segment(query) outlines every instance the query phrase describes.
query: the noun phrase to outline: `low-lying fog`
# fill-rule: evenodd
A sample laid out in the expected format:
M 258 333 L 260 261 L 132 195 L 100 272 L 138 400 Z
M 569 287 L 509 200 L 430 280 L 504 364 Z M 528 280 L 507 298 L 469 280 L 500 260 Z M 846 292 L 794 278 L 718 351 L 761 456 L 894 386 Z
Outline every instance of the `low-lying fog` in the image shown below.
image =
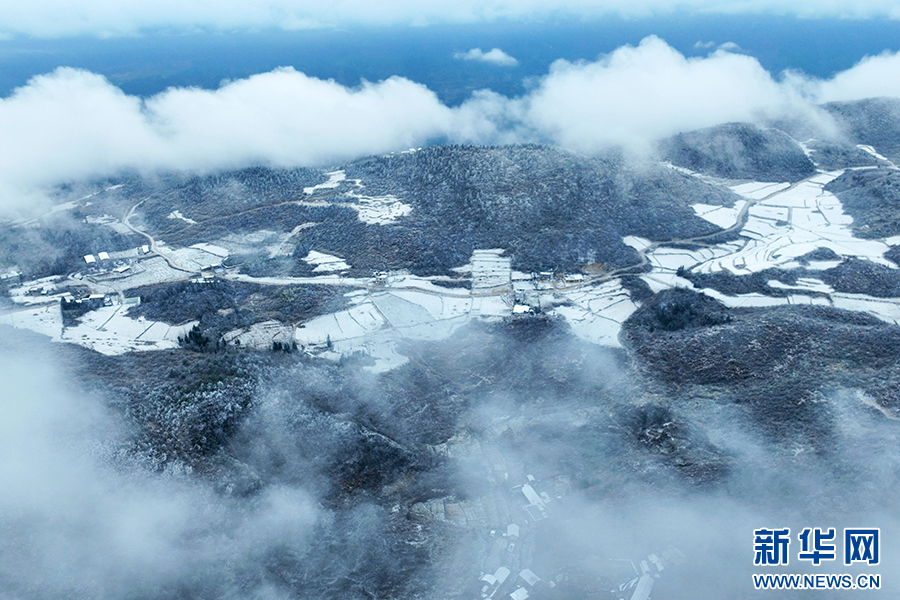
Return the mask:
M 817 421 L 805 428 L 772 430 L 736 398 L 679 395 L 629 368 L 629 357 L 579 343 L 561 326 L 473 326 L 443 344 L 417 347 L 410 365 L 378 377 L 350 365 L 338 367 L 281 358 L 253 382 L 251 402 L 208 452 L 203 424 L 238 409 L 212 388 L 198 413 L 149 395 L 159 422 L 140 422 L 134 406 L 120 400 L 135 390 L 105 384 L 103 372 L 92 376 L 89 352 L 68 350 L 5 330 L 0 364 L 4 386 L 0 446 L 0 598 L 480 598 L 478 578 L 500 560 L 558 583 L 556 597 L 579 597 L 576 574 L 600 589 L 622 573 L 615 560 L 639 561 L 675 546 L 688 558 L 662 572 L 652 598 L 740 598 L 773 593 L 752 591 L 753 530 L 765 527 L 880 527 L 883 540 L 879 567 L 813 568 L 793 559 L 786 572 L 871 572 L 883 574 L 881 597 L 892 597 L 899 589 L 891 574 L 897 572 L 897 422 L 866 406 L 854 390 L 830 389 L 816 396 Z M 421 507 L 437 498 L 486 515 L 486 524 L 429 518 Z M 179 420 L 181 436 L 198 435 L 195 446 L 189 439 L 176 458 L 163 456 L 151 433 L 174 427 Z M 549 490 L 545 519 L 530 519 L 520 488 L 531 474 L 538 489 Z M 519 548 L 499 554 L 491 550 L 508 521 L 524 528 Z M 847 597 L 839 592 L 816 592 L 821 597 Z

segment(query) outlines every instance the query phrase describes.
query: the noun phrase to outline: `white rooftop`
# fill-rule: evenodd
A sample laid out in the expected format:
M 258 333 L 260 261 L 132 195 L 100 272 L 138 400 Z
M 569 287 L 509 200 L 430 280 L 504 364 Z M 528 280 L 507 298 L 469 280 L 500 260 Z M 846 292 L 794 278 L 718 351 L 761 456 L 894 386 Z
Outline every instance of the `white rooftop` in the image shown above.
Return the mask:
M 529 586 L 533 586 L 542 579 L 529 569 L 526 568 L 520 571 L 519 575 Z
M 522 486 L 522 492 L 526 498 L 532 504 L 543 508 L 543 504 L 544 504 L 542 500 L 535 491 L 532 486 L 526 484 Z
M 507 567 L 501 566 L 496 571 L 493 576 L 499 584 L 504 583 L 510 574 L 511 572 Z
M 525 600 L 530 596 L 525 588 L 519 588 L 509 595 L 514 600 Z

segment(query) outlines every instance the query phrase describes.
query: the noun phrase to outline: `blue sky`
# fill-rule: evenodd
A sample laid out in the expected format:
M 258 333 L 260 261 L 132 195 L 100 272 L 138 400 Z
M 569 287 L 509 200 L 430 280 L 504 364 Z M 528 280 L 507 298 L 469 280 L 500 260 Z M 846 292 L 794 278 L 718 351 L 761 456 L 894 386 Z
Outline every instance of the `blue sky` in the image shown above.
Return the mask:
M 853 2 L 834 0 L 603 0 L 462 0 L 445 1 L 409 0 L 256 0 L 157 0 L 151 3 L 144 0 L 39 0 L 35 2 L 4 0 L 0 5 L 0 33 L 8 35 L 20 34 L 47 37 L 82 35 L 108 36 L 133 34 L 148 29 L 162 28 L 185 30 L 200 28 L 227 31 L 274 28 L 293 30 L 361 25 L 404 25 L 421 26 L 439 23 L 477 23 L 508 19 L 545 21 L 562 17 L 590 19 L 615 15 L 635 18 L 683 13 L 696 14 L 773 14 L 783 16 L 854 18 L 900 18 L 900 6 L 892 0 L 857 0 Z
M 222 79 L 239 79 L 287 65 L 314 77 L 335 80 L 346 86 L 358 85 L 363 78 L 375 82 L 396 74 L 429 86 L 444 103 L 455 106 L 466 100 L 475 89 L 488 88 L 510 97 L 526 93 L 528 79 L 545 76 L 554 60 L 593 60 L 626 44 L 636 45 L 647 35 L 657 35 L 687 57 L 704 56 L 719 45 L 729 41 L 757 59 L 764 68 L 776 75 L 787 69 L 799 70 L 813 77 L 826 78 L 849 68 L 865 56 L 900 49 L 900 22 L 887 19 L 805 19 L 789 16 L 757 15 L 701 15 L 682 13 L 658 17 L 629 19 L 613 16 L 591 20 L 507 20 L 485 23 L 445 24 L 422 27 L 394 26 L 359 26 L 338 29 L 201 32 L 170 31 L 104 38 L 86 35 L 50 39 L 19 36 L 0 42 L 0 96 L 5 96 L 32 77 L 62 66 L 78 67 L 103 75 L 130 95 L 150 96 L 173 86 L 218 87 Z M 456 59 L 479 49 L 487 58 L 495 47 L 517 61 L 512 69 L 496 62 Z

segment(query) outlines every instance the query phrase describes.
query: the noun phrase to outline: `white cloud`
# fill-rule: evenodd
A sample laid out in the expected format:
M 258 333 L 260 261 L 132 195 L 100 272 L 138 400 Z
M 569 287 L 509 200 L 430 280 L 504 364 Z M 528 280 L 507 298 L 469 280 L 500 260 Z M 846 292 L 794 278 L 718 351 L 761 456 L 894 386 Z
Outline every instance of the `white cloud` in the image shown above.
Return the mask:
M 791 88 L 779 84 L 754 58 L 718 51 L 706 58 L 686 58 L 657 37 L 648 37 L 636 47 L 625 46 L 595 62 L 585 63 L 557 62 L 538 88 L 527 99 L 527 119 L 534 127 L 562 145 L 584 151 L 593 151 L 612 144 L 622 144 L 638 148 L 652 140 L 678 132 L 730 121 L 752 121 L 808 108 Z
M 900 55 L 890 53 L 867 59 L 827 81 L 804 78 L 792 73 L 776 80 L 752 57 L 719 50 L 706 57 L 687 58 L 656 37 L 649 37 L 635 47 L 625 46 L 592 62 L 557 61 L 524 97 L 511 99 L 489 91 L 479 91 L 460 107 L 448 108 L 426 87 L 398 77 L 353 88 L 312 78 L 287 67 L 225 84 L 217 90 L 174 88 L 146 100 L 126 95 L 98 74 L 66 68 L 35 78 L 0 103 L 0 212 L 7 215 L 33 206 L 43 187 L 86 177 L 111 175 L 128 168 L 149 172 L 166 169 L 213 170 L 258 164 L 280 166 L 328 166 L 365 155 L 421 146 L 436 138 L 475 143 L 550 142 L 588 153 L 619 144 L 641 151 L 659 137 L 730 121 L 756 121 L 785 116 L 822 117 L 814 102 L 900 94 Z
M 487 52 L 482 51 L 481 48 L 474 48 L 464 53 L 456 53 L 453 58 L 471 61 L 475 61 L 488 63 L 500 66 L 515 66 L 519 63 L 516 59 L 498 48 L 494 48 Z
M 127 95 L 100 76 L 85 71 L 63 68 L 35 78 L 0 103 L 0 165 L 0 203 L 7 211 L 32 204 L 38 188 L 72 179 L 109 174 L 131 167 L 147 172 L 162 169 L 218 169 L 252 164 L 287 165 L 325 165 L 359 156 L 419 145 L 449 130 L 453 115 L 428 88 L 401 78 L 391 78 L 377 84 L 365 83 L 357 89 L 313 78 L 288 68 L 280 69 L 223 85 L 215 92 L 193 88 L 174 88 L 144 101 Z
M 331 163 L 364 153 L 372 154 L 423 143 L 428 138 L 447 131 L 451 113 L 426 87 L 396 76 L 376 84 L 365 83 L 358 89 L 350 89 L 334 82 L 311 78 L 289 67 L 230 83 L 213 92 L 191 88 L 172 89 L 146 101 L 147 124 L 163 139 L 172 165 L 185 164 L 212 168 L 230 160 L 237 164 L 255 161 L 278 165 Z
M 41 0 L 37 2 L 2 0 L 0 4 L 0 33 L 45 36 L 94 35 L 124 35 L 155 28 L 186 30 L 200 28 L 230 31 L 274 27 L 290 30 L 294 29 L 355 25 L 417 25 L 441 22 L 482 22 L 503 19 L 540 19 L 554 17 L 590 18 L 613 14 L 629 17 L 683 13 L 724 14 L 769 13 L 807 17 L 883 17 L 900 18 L 900 6 L 893 0 L 860 0 L 850 3 L 830 0 L 603 0 L 457 0 L 450 2 L 431 0 L 385 0 L 376 3 L 365 0 L 255 0 L 116 0 Z
M 741 52 L 742 48 L 737 43 L 729 41 L 721 44 L 711 41 L 701 42 L 703 41 L 697 41 L 693 46 L 693 48 L 698 50 L 715 48 L 722 51 Z
M 813 89 L 817 99 L 821 102 L 851 100 L 863 98 L 885 96 L 900 97 L 900 53 L 885 52 L 877 56 L 866 57 L 849 70 L 839 73 L 830 80 L 822 82 L 814 82 Z
M 320 514 L 311 495 L 298 488 L 269 487 L 252 510 L 223 498 L 205 485 L 180 477 L 173 470 L 167 477 L 148 472 L 121 453 L 122 442 L 129 434 L 124 424 L 103 410 L 101 403 L 79 391 L 73 381 L 67 381 L 26 343 L 12 351 L 12 343 L 0 347 L 0 375 L 4 384 L 0 425 L 0 531 L 0 569 L 4 599 L 8 590 L 26 589 L 36 597 L 131 597 L 172 585 L 174 581 L 196 581 L 197 574 L 227 572 L 227 565 L 246 564 L 271 549 L 289 547 L 302 553 Z

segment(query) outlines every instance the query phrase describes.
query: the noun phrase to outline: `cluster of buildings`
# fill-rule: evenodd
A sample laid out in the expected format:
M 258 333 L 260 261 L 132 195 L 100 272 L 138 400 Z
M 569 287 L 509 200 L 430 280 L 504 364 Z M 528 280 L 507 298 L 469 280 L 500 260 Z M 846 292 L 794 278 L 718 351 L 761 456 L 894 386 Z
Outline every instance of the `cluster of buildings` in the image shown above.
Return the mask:
M 639 566 L 631 563 L 636 576 L 617 586 L 622 598 L 630 600 L 649 600 L 653 585 L 667 566 L 676 565 L 684 561 L 686 557 L 684 553 L 676 547 L 670 547 L 659 555 L 652 553 L 639 562 Z
M 21 283 L 21 273 L 15 268 L 10 268 L 0 273 L 0 284 L 9 285 L 15 285 Z
M 150 249 L 149 245 L 144 245 L 135 249 L 124 251 L 110 253 L 105 251 L 98 252 L 96 255 L 92 254 L 85 255 L 83 258 L 89 273 L 96 274 L 106 274 L 110 276 L 123 276 L 132 269 L 132 264 L 131 259 L 137 258 L 150 254 Z
M 585 278 L 584 274 L 576 274 L 549 271 L 531 272 L 531 281 L 537 284 L 551 284 L 556 286 L 565 285 L 572 285 L 584 282 Z
M 533 524 L 548 519 L 547 505 L 564 493 L 557 478 L 539 481 L 527 474 L 525 483 L 511 488 L 513 502 L 524 497 L 527 504 L 521 505 L 526 526 L 524 539 L 522 526 L 514 523 L 509 524 L 503 536 L 509 556 L 504 563 L 491 572 L 482 573 L 479 582 L 481 600 L 557 600 L 569 596 L 575 590 L 611 600 L 649 600 L 651 591 L 663 571 L 684 561 L 686 557 L 679 548 L 671 547 L 660 553 L 652 553 L 638 561 L 616 559 L 611 560 L 587 556 L 585 565 L 568 567 L 551 577 L 542 578 L 530 567 L 531 553 L 525 549 L 534 545 L 535 539 L 527 539 Z M 493 554 L 493 566 L 500 562 L 497 554 Z M 518 561 L 513 554 L 514 550 L 519 552 Z
M 493 573 L 483 573 L 480 579 L 482 599 L 507 598 L 512 600 L 541 599 L 557 598 L 552 592 L 557 586 L 556 581 L 543 579 L 527 566 L 530 561 L 530 551 L 527 550 L 528 540 L 523 538 L 523 529 L 518 523 L 509 523 L 504 534 L 506 550 L 502 555 L 509 557 L 503 561 L 510 565 L 520 564 L 517 576 L 507 565 L 498 567 Z M 548 519 L 546 505 L 551 502 L 550 496 L 544 491 L 538 492 L 534 486 L 541 487 L 533 475 L 527 475 L 527 483 L 511 488 L 514 506 L 520 492 L 529 503 L 522 507 L 526 524 Z M 497 565 L 499 555 L 493 553 L 493 564 Z M 495 535 L 497 531 L 492 531 L 491 536 Z M 514 553 L 518 551 L 518 559 Z
M 550 589 L 555 588 L 556 584 L 552 581 L 546 582 L 529 569 L 525 568 L 521 570 L 516 578 L 512 582 L 516 589 L 507 595 L 513 600 L 525 600 L 540 592 L 543 588 Z M 493 573 L 484 574 L 480 581 L 484 583 L 480 592 L 483 599 L 494 598 L 507 581 L 512 573 L 508 567 L 501 566 Z

